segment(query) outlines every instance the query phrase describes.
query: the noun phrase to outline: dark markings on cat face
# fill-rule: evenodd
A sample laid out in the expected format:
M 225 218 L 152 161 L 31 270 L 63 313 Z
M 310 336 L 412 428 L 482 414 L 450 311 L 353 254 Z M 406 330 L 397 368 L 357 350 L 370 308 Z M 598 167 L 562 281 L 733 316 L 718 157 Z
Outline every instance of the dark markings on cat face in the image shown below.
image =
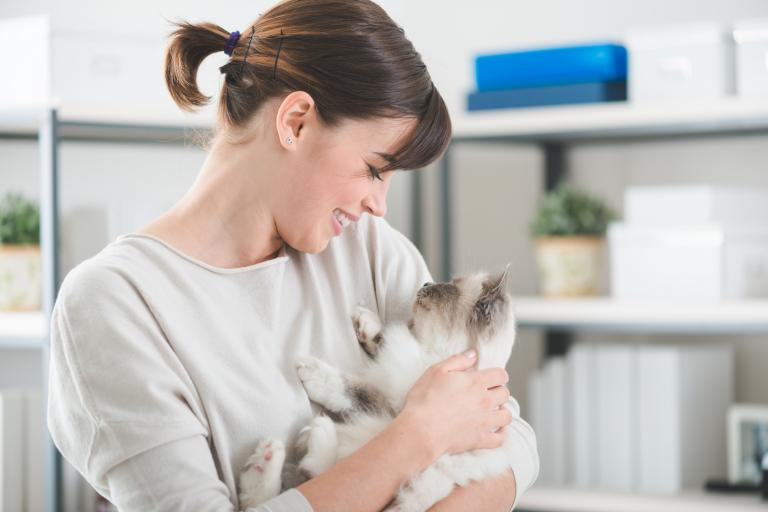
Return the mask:
M 416 304 L 428 311 L 436 310 L 445 314 L 451 315 L 455 308 L 457 302 L 460 297 L 460 292 L 457 286 L 452 283 L 426 283 L 422 288 L 418 290 L 416 297 Z
M 490 337 L 504 327 L 508 319 L 507 311 L 509 306 L 508 296 L 504 291 L 504 280 L 506 275 L 506 271 L 500 275 L 485 280 L 482 285 L 482 290 L 473 307 L 468 323 L 469 332 L 471 337 L 476 340 L 482 337 Z

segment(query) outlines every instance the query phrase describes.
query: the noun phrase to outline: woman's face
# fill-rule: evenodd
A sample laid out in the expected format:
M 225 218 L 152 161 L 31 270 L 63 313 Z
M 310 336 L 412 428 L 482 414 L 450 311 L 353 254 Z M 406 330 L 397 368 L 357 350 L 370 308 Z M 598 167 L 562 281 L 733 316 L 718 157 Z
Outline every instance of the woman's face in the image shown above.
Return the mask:
M 381 172 L 378 179 L 368 166 L 380 169 L 388 162 L 376 153 L 394 154 L 416 123 L 415 118 L 396 119 L 378 118 L 371 120 L 347 120 L 332 128 L 318 125 L 294 142 L 296 146 L 280 188 L 282 198 L 272 207 L 278 234 L 290 246 L 306 253 L 316 253 L 324 250 L 331 239 L 339 234 L 346 224 L 345 215 L 352 223 L 365 213 L 383 217 L 387 210 L 386 200 L 387 192 L 395 171 Z

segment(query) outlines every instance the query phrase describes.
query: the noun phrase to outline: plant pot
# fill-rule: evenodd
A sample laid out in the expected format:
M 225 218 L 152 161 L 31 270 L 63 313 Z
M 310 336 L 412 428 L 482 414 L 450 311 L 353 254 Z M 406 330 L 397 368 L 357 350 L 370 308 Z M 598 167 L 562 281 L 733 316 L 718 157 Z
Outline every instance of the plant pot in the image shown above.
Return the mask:
M 604 241 L 603 237 L 579 236 L 560 236 L 558 237 L 541 237 L 536 240 L 536 249 L 542 295 L 549 297 L 564 297 L 591 296 L 597 294 L 601 270 Z
M 42 289 L 41 284 L 41 257 L 39 245 L 12 245 L 2 244 L 0 248 L 0 311 L 40 311 Z

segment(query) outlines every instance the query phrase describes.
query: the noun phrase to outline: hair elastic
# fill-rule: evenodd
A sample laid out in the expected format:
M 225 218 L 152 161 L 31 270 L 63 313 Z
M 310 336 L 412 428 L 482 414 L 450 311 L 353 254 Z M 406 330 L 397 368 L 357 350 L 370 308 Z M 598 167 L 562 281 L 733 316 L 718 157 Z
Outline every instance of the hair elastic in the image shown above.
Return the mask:
M 224 53 L 231 56 L 234 49 L 240 36 L 240 31 L 235 31 L 231 32 L 228 40 L 226 44 L 224 49 Z
M 240 31 L 235 31 L 230 33 L 230 36 L 225 46 L 224 53 L 231 56 L 234 49 L 240 37 Z M 246 49 L 244 53 L 239 71 L 241 76 L 246 62 L 248 53 L 252 42 L 255 30 L 255 26 L 251 26 L 251 32 Z M 279 42 L 273 69 L 273 79 L 276 79 L 278 61 L 284 38 L 283 30 L 281 27 Z

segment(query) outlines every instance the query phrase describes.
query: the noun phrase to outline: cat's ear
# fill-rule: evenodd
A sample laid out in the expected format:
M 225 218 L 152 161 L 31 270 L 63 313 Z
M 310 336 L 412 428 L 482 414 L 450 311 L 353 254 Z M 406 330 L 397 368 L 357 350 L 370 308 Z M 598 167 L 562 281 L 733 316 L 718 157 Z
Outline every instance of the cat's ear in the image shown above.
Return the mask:
M 505 287 L 510 265 L 507 265 L 504 271 L 489 278 L 483 282 L 482 291 L 474 306 L 473 319 L 476 324 L 483 326 L 489 325 L 493 316 L 495 310 L 500 310 L 506 303 Z

